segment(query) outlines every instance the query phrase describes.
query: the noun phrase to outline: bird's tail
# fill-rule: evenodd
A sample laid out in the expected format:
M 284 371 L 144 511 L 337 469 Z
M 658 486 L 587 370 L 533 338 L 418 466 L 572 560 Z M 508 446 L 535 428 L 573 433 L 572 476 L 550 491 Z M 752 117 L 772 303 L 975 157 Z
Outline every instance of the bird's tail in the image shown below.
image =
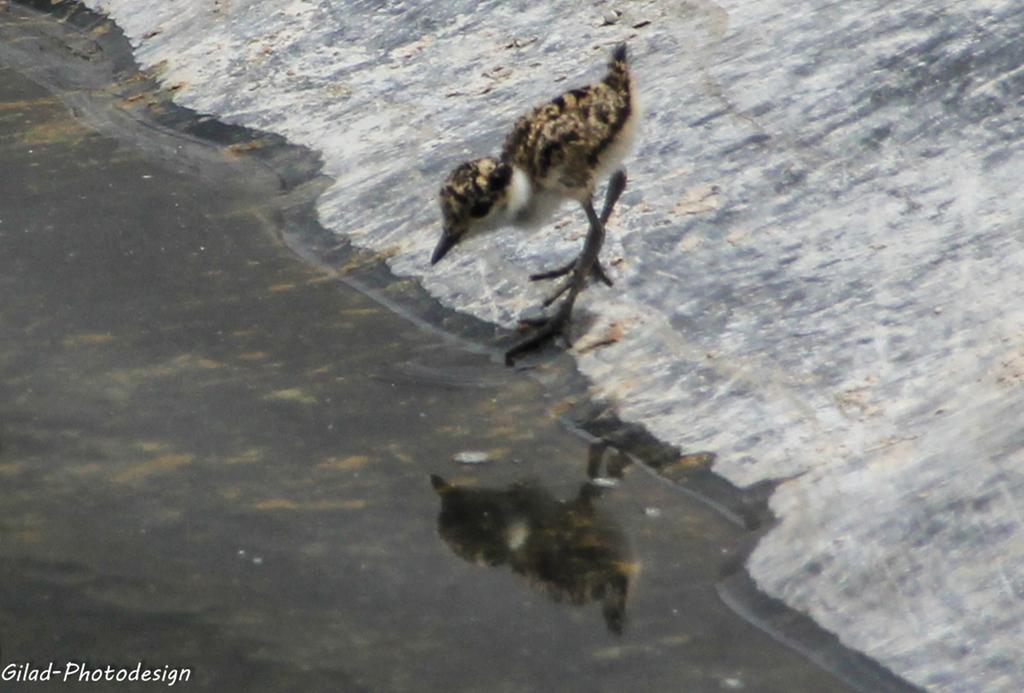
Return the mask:
M 630 78 L 626 43 L 622 43 L 615 48 L 608 63 L 608 71 L 603 81 L 617 91 L 628 90 Z

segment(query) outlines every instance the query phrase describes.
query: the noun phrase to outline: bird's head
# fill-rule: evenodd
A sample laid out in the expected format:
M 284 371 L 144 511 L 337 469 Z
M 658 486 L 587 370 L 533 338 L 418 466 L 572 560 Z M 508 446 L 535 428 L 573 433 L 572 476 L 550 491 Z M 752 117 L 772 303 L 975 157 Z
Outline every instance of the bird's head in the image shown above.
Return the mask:
M 525 198 L 529 193 L 529 184 L 522 173 L 516 171 L 510 163 L 496 158 L 482 158 L 463 163 L 453 170 L 444 183 L 439 194 L 443 226 L 442 234 L 431 257 L 431 264 L 436 264 L 457 244 L 482 232 L 500 227 L 510 222 L 512 215 L 525 204 Z

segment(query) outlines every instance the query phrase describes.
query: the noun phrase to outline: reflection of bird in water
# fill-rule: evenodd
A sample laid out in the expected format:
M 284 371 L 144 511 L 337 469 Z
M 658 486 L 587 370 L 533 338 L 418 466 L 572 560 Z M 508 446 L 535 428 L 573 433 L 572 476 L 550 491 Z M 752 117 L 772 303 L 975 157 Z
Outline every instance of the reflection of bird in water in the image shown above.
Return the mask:
M 566 199 L 581 203 L 591 227 L 580 255 L 568 265 L 530 277 L 539 280 L 571 275 L 544 304 L 549 305 L 565 292 L 567 296 L 552 316 L 523 322 L 537 328 L 534 334 L 508 351 L 505 358 L 510 364 L 514 356 L 534 348 L 564 331 L 577 296 L 591 273 L 611 285 L 598 259 L 604 236 L 604 225 L 626 183 L 625 171 L 619 167 L 633 145 L 639 116 L 628 63 L 625 43 L 614 50 L 604 78 L 596 84 L 566 92 L 518 119 L 507 137 L 500 159 L 484 158 L 463 163 L 451 173 L 439 192 L 444 229 L 430 261 L 434 265 L 457 244 L 479 234 L 509 225 L 530 228 L 539 228 Z M 611 174 L 603 212 L 599 218 L 591 202 L 595 185 Z
M 592 500 L 601 490 L 587 483 L 583 486 L 575 499 L 560 502 L 536 483 L 517 483 L 506 489 L 467 488 L 452 485 L 434 474 L 430 479 L 442 500 L 439 522 L 440 536 L 459 557 L 478 565 L 496 567 L 505 564 L 557 601 L 565 599 L 577 605 L 602 600 L 604 618 L 609 630 L 618 634 L 623 630 L 629 581 L 635 567 L 627 558 L 625 540 L 615 527 L 596 513 Z

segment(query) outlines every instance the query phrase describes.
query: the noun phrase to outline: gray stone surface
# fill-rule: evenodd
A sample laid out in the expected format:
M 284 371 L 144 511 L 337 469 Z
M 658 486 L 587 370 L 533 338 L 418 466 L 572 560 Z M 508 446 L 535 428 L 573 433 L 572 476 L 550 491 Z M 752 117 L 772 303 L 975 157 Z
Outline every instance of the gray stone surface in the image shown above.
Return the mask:
M 1024 686 L 1024 530 L 1021 525 L 1024 353 L 1021 228 L 1024 217 L 1024 8 L 1018 0 L 814 2 L 453 2 L 445 3 L 234 0 L 142 4 L 133 0 L 88 0 L 87 5 L 110 12 L 184 104 L 242 124 L 272 130 L 320 151 L 336 184 L 320 199 L 323 224 L 390 256 L 394 272 L 417 276 L 442 302 L 508 326 L 541 295 L 526 273 L 572 254 L 583 238 L 582 216 L 567 208 L 565 219 L 532 238 L 509 232 L 431 269 L 426 261 L 438 227 L 433 196 L 443 174 L 462 159 L 495 152 L 512 120 L 528 106 L 599 74 L 608 46 L 628 38 L 646 107 L 642 144 L 630 164 L 631 186 L 611 224 L 606 252 L 617 286 L 588 290 L 576 348 L 580 368 L 623 415 L 682 448 L 717 451 L 717 471 L 740 485 L 796 474 L 771 501 L 782 521 L 749 561 L 759 584 L 916 683 L 942 691 L 1019 690 Z M 587 349 L 610 334 L 619 338 L 611 347 Z

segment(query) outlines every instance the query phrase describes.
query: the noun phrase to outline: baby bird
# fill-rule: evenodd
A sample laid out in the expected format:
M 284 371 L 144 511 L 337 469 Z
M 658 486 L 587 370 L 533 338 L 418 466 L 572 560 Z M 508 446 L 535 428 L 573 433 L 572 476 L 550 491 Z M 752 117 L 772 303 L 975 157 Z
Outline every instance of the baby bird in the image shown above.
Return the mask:
M 568 199 L 581 204 L 591 226 L 582 251 L 572 263 L 549 272 L 532 275 L 531 279 L 545 279 L 570 274 L 569 278 L 544 304 L 549 305 L 561 294 L 569 292 L 557 311 L 549 317 L 522 322 L 536 328 L 535 333 L 506 352 L 506 362 L 511 366 L 515 356 L 536 347 L 564 331 L 576 299 L 591 272 L 610 285 L 598 259 L 604 236 L 604 225 L 626 184 L 625 171 L 619 167 L 634 143 L 639 116 L 627 58 L 627 49 L 624 43 L 613 51 L 604 79 L 593 85 L 568 91 L 518 119 L 506 139 L 500 158 L 484 158 L 462 163 L 448 176 L 439 195 L 443 224 L 443 232 L 430 261 L 435 265 L 457 244 L 480 234 L 510 225 L 530 229 L 537 229 Z M 611 175 L 601 216 L 596 215 L 591 201 L 596 183 Z

